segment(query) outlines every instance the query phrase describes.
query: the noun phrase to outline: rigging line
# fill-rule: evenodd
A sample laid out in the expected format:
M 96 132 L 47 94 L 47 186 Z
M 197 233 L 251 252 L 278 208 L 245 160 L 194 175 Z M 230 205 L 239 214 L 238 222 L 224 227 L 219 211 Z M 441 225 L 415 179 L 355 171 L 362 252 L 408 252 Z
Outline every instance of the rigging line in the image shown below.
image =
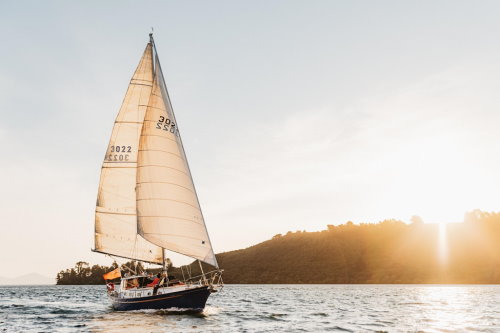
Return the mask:
M 163 88 L 165 91 L 167 99 L 170 109 L 172 113 L 172 116 L 176 124 L 177 124 L 174 111 L 168 92 L 159 60 L 158 52 L 155 44 L 153 40 L 151 34 L 151 39 L 153 48 L 156 54 L 156 59 L 159 74 L 161 79 L 160 82 L 161 83 L 160 88 Z M 205 221 L 202 210 L 200 205 L 198 196 L 197 196 L 193 178 L 191 173 L 190 168 L 185 152 L 183 145 L 182 140 L 180 133 L 179 134 L 179 139 L 182 150 L 184 154 L 184 160 L 185 160 L 189 175 L 193 184 L 193 187 L 195 191 L 195 196 L 197 201 L 200 208 L 200 212 L 204 221 Z M 213 255 L 215 262 L 215 267 L 219 268 L 217 260 L 213 251 L 211 242 L 206 225 L 204 222 L 205 231 L 207 235 L 208 241 L 212 250 Z
M 132 250 L 132 255 L 133 257 L 137 257 L 136 253 L 137 251 L 137 241 L 138 239 L 137 234 L 134 241 L 134 244 Z M 136 228 L 137 228 L 137 224 L 136 223 Z M 137 233 L 137 229 L 136 230 L 136 235 Z

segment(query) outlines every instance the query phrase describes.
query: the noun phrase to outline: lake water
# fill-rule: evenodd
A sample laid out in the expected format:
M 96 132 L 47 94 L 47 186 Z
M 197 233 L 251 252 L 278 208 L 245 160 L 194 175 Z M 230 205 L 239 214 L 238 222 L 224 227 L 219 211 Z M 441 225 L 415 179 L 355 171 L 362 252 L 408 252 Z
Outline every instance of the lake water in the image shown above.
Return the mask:
M 105 286 L 0 286 L 0 332 L 169 332 L 336 332 L 492 332 L 500 332 L 500 286 L 362 285 L 226 285 L 222 292 L 211 295 L 204 312 L 200 314 L 191 314 L 151 310 L 145 311 L 113 312 L 105 294 Z

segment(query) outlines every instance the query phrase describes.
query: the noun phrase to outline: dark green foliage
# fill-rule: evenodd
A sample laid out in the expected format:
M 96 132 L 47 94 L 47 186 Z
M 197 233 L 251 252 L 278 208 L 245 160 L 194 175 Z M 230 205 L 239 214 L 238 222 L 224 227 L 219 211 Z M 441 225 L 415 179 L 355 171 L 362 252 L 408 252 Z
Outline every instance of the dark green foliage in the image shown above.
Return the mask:
M 80 261 L 76 263 L 74 268 L 64 270 L 59 272 L 56 277 L 56 284 L 61 285 L 78 285 L 82 284 L 95 285 L 104 284 L 103 274 L 113 270 L 118 267 L 117 263 L 115 262 L 109 267 L 106 266 L 94 265 L 90 268 L 89 263 Z M 132 264 L 129 261 L 128 265 Z

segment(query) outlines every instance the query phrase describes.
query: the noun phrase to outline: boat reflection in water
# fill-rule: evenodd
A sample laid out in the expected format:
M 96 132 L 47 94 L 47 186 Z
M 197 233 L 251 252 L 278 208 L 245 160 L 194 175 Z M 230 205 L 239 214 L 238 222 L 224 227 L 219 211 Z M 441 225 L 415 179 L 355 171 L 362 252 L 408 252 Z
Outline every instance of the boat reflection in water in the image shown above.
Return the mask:
M 189 327 L 184 327 L 183 330 L 196 331 L 206 323 L 212 313 L 216 313 L 218 309 L 214 307 L 206 307 L 203 312 L 193 311 L 187 311 L 184 309 L 154 310 L 120 311 L 114 311 L 110 309 L 107 313 L 97 316 L 92 321 L 88 323 L 91 332 L 96 333 L 130 333 L 134 332 L 163 333 L 179 327 L 179 321 L 189 321 Z

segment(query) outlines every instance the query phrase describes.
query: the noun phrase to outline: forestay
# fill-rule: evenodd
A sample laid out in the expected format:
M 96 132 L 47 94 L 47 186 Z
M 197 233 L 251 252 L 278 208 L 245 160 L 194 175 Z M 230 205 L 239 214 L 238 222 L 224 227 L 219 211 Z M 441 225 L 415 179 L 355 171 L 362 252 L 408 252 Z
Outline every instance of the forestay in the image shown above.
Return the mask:
M 139 140 L 145 113 L 153 85 L 152 43 L 149 43 L 133 76 L 118 115 L 116 119 L 102 168 L 98 193 L 95 221 L 95 251 L 123 257 L 161 264 L 163 260 L 163 249 L 159 246 L 153 244 L 142 238 L 137 232 L 136 199 L 136 185 L 137 155 Z
M 206 228 L 182 144 L 177 123 L 174 116 L 159 63 L 156 57 L 156 74 L 140 137 L 137 167 L 137 211 L 138 231 L 148 241 L 169 250 L 195 258 L 217 267 L 217 263 Z

